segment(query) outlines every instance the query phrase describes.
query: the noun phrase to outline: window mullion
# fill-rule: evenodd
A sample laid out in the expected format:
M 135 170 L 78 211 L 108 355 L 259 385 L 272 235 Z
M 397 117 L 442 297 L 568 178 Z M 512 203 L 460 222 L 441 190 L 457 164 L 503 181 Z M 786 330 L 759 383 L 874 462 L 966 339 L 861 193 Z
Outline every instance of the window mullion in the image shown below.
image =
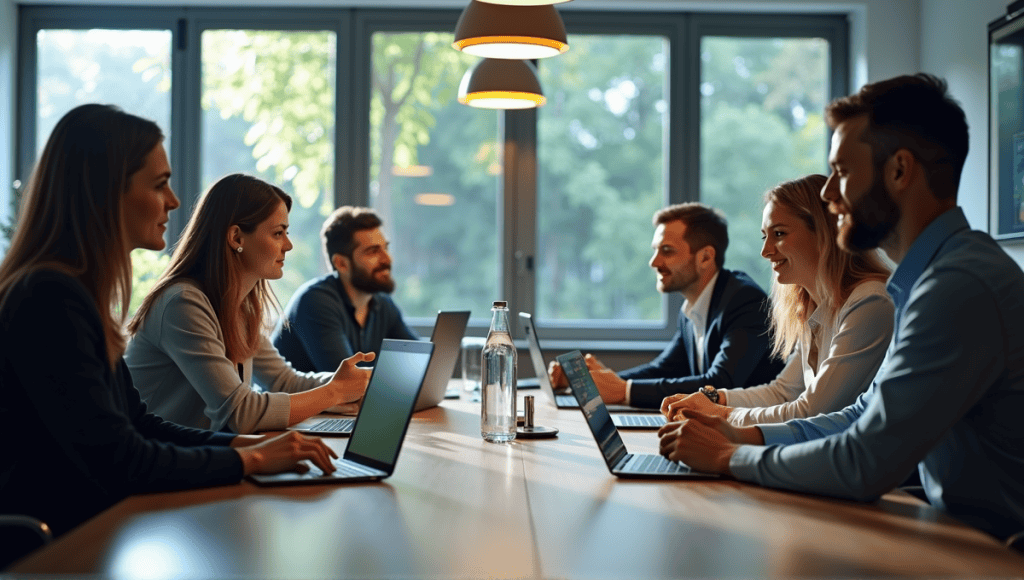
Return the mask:
M 510 307 L 515 312 L 521 311 L 533 313 L 535 309 L 535 269 L 537 214 L 537 130 L 537 113 L 535 109 L 505 111 L 505 125 L 504 139 L 505 145 L 503 198 L 505 211 L 502 221 L 504 232 L 502 287 L 509 299 Z M 514 333 L 523 339 L 522 331 L 516 322 Z

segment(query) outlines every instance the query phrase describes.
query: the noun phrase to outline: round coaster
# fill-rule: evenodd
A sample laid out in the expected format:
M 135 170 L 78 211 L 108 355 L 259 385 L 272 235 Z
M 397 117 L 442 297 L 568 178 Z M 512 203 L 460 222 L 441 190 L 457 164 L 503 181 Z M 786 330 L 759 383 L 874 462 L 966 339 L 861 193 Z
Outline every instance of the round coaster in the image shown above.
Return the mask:
M 517 429 L 517 438 L 522 438 L 526 439 L 535 438 L 555 438 L 558 432 L 558 428 L 554 428 L 535 425 L 536 426 L 530 427 L 519 426 Z

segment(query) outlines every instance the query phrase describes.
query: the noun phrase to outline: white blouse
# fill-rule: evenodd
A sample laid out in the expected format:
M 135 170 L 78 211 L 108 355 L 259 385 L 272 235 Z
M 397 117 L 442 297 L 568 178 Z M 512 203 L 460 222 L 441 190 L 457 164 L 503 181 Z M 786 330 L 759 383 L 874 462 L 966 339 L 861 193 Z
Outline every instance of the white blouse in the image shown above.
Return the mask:
M 766 384 L 743 389 L 726 389 L 726 404 L 733 408 L 728 419 L 731 424 L 739 426 L 781 422 L 839 410 L 852 403 L 871 383 L 882 362 L 893 332 L 894 307 L 882 281 L 868 281 L 857 286 L 840 309 L 834 320 L 825 320 L 823 309 L 817 309 L 804 325 L 803 334 L 787 363 L 776 379 Z M 817 344 L 817 361 L 809 361 L 809 344 Z

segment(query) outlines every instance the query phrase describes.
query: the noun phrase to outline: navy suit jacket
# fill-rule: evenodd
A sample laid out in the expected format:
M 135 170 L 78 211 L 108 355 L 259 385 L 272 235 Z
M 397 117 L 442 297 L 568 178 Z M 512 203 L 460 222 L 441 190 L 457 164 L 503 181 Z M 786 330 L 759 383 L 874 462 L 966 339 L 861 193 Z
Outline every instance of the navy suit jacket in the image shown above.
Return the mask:
M 785 362 L 770 355 L 769 318 L 768 300 L 765 292 L 745 273 L 722 269 L 713 288 L 709 309 L 703 356 L 706 372 L 700 373 L 697 367 L 693 323 L 685 316 L 680 314 L 677 331 L 668 347 L 655 359 L 649 363 L 618 373 L 623 379 L 633 379 L 629 403 L 636 407 L 658 408 L 666 396 L 679 393 L 691 393 L 708 384 L 718 388 L 739 388 L 767 383 L 776 378 Z

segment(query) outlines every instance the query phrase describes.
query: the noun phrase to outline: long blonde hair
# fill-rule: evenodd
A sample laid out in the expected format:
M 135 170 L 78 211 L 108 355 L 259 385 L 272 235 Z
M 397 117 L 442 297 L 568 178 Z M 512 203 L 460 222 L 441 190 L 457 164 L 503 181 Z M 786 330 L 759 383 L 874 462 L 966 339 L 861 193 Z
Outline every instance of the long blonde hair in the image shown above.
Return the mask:
M 821 199 L 820 192 L 827 179 L 824 175 L 813 174 L 802 178 L 777 185 L 764 195 L 764 204 L 773 203 L 794 213 L 815 236 L 819 252 L 819 260 L 815 282 L 817 295 L 822 302 L 816 305 L 807 290 L 797 284 L 780 284 L 774 276 L 771 287 L 772 316 L 770 328 L 773 336 L 773 354 L 784 359 L 792 352 L 802 333 L 802 327 L 816 308 L 823 308 L 830 319 L 834 318 L 856 286 L 868 280 L 885 281 L 891 272 L 874 251 L 855 253 L 846 252 L 839 247 L 837 240 L 837 217 L 828 211 L 828 204 Z
M 292 199 L 280 188 L 248 175 L 232 174 L 219 179 L 203 196 L 188 223 L 173 253 L 169 264 L 128 325 L 128 330 L 133 336 L 140 330 L 148 313 L 157 299 L 170 286 L 186 278 L 196 283 L 209 299 L 217 316 L 224 336 L 227 356 L 232 362 L 240 363 L 253 356 L 259 347 L 261 327 L 265 322 L 264 313 L 268 307 L 276 307 L 277 302 L 267 280 L 260 280 L 246 296 L 241 297 L 241 274 L 238 257 L 227 244 L 227 231 L 235 224 L 245 233 L 252 233 L 260 223 L 269 218 L 283 201 L 290 211 Z M 241 302 L 241 309 L 232 307 Z
M 0 267 L 0 311 L 4 306 L 12 288 L 33 272 L 46 269 L 59 271 L 77 279 L 91 296 L 102 321 L 108 360 L 112 368 L 124 352 L 126 341 L 122 330 L 130 298 L 132 270 L 122 205 L 133 175 L 143 167 L 147 156 L 164 138 L 156 123 L 124 112 L 116 106 L 89 104 L 73 108 L 55 126 L 28 182 L 13 239 Z

